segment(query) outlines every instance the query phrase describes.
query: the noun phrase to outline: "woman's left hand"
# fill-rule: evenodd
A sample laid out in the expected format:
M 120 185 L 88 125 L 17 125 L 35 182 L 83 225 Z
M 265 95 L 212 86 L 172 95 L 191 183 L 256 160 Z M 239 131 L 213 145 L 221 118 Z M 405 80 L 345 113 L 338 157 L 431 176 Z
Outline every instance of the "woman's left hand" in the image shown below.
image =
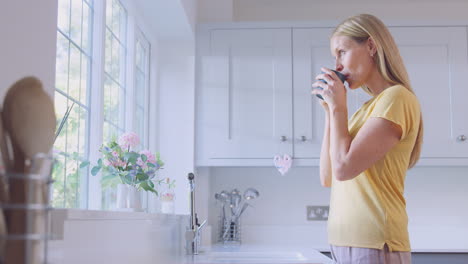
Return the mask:
M 324 90 L 316 89 L 312 89 L 312 94 L 320 94 L 324 99 L 324 100 L 328 105 L 330 109 L 344 108 L 347 107 L 347 92 L 345 87 L 343 83 L 339 78 L 334 72 L 327 68 L 321 68 L 323 73 L 316 76 L 316 82 L 312 84 L 312 87 L 320 87 Z M 319 81 L 320 78 L 324 80 L 328 83 L 324 83 L 321 81 Z

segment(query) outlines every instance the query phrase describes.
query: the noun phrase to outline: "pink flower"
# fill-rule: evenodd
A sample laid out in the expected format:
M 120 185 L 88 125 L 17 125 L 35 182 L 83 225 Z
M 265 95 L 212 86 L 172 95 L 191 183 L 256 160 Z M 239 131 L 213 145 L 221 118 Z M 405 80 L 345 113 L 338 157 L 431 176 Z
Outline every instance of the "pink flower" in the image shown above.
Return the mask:
M 141 158 L 138 158 L 137 163 L 140 166 L 144 169 L 148 168 L 147 167 L 147 163 L 156 163 L 156 159 L 154 155 L 148 150 L 144 150 L 140 152 L 140 155 L 144 155 L 148 158 L 147 159 L 145 163 Z
M 128 133 L 124 133 L 119 139 L 119 145 L 124 149 L 132 148 L 138 146 L 138 145 L 140 142 L 139 136 L 136 133 L 132 132 L 126 132 Z
M 119 157 L 119 155 L 117 151 L 113 151 L 112 154 L 114 157 Z
M 125 167 L 126 164 L 125 161 L 123 161 L 119 159 L 120 160 L 112 161 L 111 164 L 113 167 Z
M 142 155 L 145 155 L 147 158 L 147 162 L 152 163 L 156 163 L 156 159 L 153 153 L 150 152 L 152 151 L 147 150 L 143 150 L 139 153 Z

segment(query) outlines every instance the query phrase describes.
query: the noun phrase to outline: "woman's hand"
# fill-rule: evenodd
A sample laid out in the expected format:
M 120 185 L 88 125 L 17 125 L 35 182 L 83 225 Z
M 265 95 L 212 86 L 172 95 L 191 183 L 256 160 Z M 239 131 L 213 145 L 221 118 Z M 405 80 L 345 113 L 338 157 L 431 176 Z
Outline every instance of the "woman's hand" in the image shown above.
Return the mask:
M 347 107 L 347 92 L 344 85 L 338 77 L 334 72 L 327 68 L 320 68 L 324 72 L 316 76 L 316 82 L 311 85 L 315 88 L 319 87 L 323 89 L 313 89 L 311 94 L 320 94 L 324 99 L 321 103 L 323 107 L 327 106 L 326 110 L 327 109 L 338 109 Z M 324 79 L 327 83 L 318 80 L 320 79 Z

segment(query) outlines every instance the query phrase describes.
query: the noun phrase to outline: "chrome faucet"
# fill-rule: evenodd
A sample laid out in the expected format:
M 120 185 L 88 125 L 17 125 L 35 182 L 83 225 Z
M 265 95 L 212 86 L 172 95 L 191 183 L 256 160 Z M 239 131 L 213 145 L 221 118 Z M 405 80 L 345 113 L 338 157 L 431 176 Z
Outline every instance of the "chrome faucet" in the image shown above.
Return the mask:
M 190 225 L 186 232 L 186 250 L 188 255 L 199 255 L 200 237 L 200 231 L 205 224 L 206 224 L 206 220 L 199 224 L 197 215 L 195 212 L 195 189 L 194 177 L 195 177 L 193 173 L 189 173 L 188 178 L 190 186 Z

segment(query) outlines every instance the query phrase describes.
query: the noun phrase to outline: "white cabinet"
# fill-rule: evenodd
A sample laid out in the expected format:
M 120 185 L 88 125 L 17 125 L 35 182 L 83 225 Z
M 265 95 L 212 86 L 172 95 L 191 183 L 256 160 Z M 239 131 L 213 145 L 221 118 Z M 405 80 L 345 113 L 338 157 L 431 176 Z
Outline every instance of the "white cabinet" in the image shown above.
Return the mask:
M 460 140 L 463 136 L 468 136 L 468 77 L 468 58 L 467 29 L 463 27 L 398 27 L 390 29 L 398 45 L 408 71 L 413 88 L 420 101 L 424 120 L 424 140 L 421 164 L 461 164 L 468 165 L 468 142 Z
M 277 154 L 288 154 L 294 157 L 296 165 L 318 165 L 324 122 L 324 114 L 316 97 L 310 94 L 314 78 L 322 66 L 333 68 L 335 64 L 330 52 L 329 39 L 332 28 L 258 29 L 216 29 L 208 30 L 198 36 L 197 75 L 196 162 L 198 166 L 271 166 L 273 156 Z M 459 140 L 468 134 L 468 104 L 468 56 L 467 33 L 466 27 L 390 27 L 408 69 L 413 88 L 421 103 L 424 119 L 425 133 L 421 165 L 468 165 L 468 142 Z M 348 92 L 348 103 L 350 116 L 370 97 L 360 89 Z
M 227 30 L 212 30 L 207 41 L 208 49 L 199 51 L 207 55 L 199 57 L 198 101 L 197 134 L 197 164 L 211 164 L 228 160 L 240 160 L 241 164 L 258 160 L 264 160 L 271 164 L 273 158 L 276 153 L 284 153 L 292 155 L 292 147 L 291 143 L 292 135 L 292 80 L 291 43 L 291 29 L 229 29 Z

